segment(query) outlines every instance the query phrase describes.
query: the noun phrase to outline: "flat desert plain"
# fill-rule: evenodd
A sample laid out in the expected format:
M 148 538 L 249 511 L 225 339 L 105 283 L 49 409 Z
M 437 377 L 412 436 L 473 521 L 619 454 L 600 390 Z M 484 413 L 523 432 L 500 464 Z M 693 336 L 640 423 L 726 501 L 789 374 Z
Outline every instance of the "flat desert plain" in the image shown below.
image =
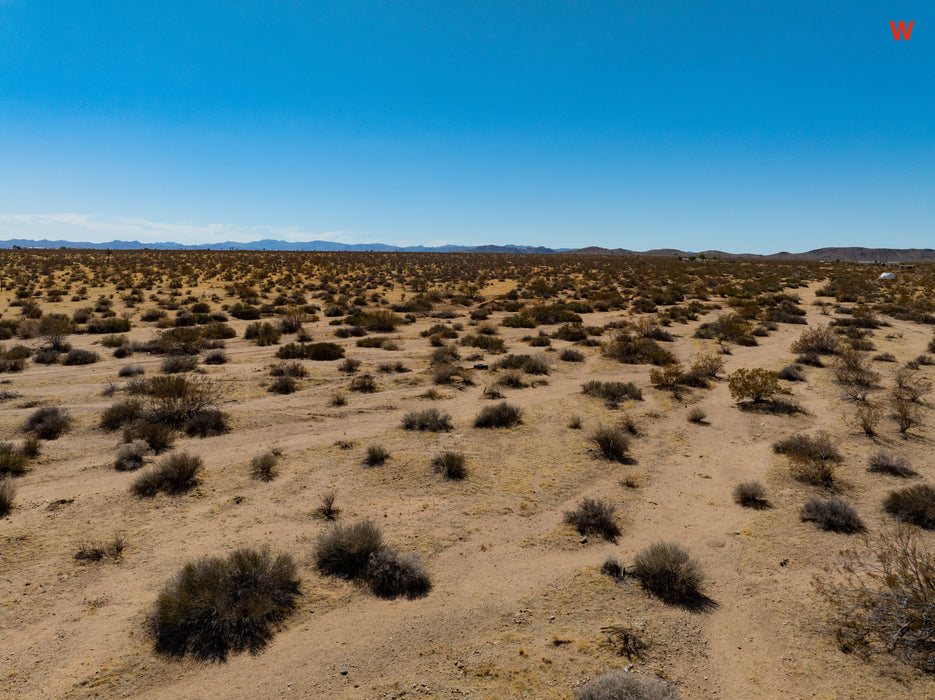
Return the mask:
M 849 264 L 705 262 L 578 256 L 53 251 L 4 251 L 0 260 L 4 367 L 0 427 L 12 504 L 0 523 L 0 695 L 11 698 L 409 698 L 573 698 L 609 670 L 660 679 L 683 698 L 935 698 L 935 683 L 924 662 L 932 653 L 931 618 L 920 657 L 868 637 L 866 649 L 842 637 L 832 601 L 815 586 L 845 587 L 842 550 L 869 553 L 866 537 L 894 531 L 898 519 L 882 507 L 890 492 L 935 481 L 930 403 L 933 267 L 919 265 L 882 284 L 877 267 Z M 243 547 L 291 556 L 300 592 L 256 652 L 231 650 L 223 662 L 156 650 L 150 622 L 157 599 L 189 561 L 226 556 Z M 323 571 L 317 554 L 323 534 L 369 520 L 401 561 L 416 555 L 432 586 L 409 595 L 376 596 L 366 574 L 346 579 Z M 222 426 L 202 431 L 166 414 L 170 445 L 155 455 L 133 430 L 159 421 L 152 379 L 177 376 L 205 390 L 205 408 Z M 682 547 L 703 577 L 691 598 L 648 589 L 633 567 L 640 553 L 660 541 Z M 175 454 L 200 458 L 203 468 L 177 493 L 136 494 L 132 484 Z M 802 512 L 811 499 L 842 499 L 853 508 L 864 532 L 826 530 Z M 817 479 L 774 443 L 795 436 L 827 440 L 836 454 L 823 454 Z M 23 431 L 37 411 L 53 407 L 68 425 L 55 439 Z M 589 498 L 618 530 L 578 528 L 566 520 Z M 509 427 L 474 427 L 479 413 L 504 401 L 521 417 Z M 737 394 L 738 370 L 765 370 L 766 396 Z M 450 430 L 412 430 L 403 424 L 429 408 L 449 417 Z M 835 344 L 825 355 L 791 349 L 809 331 Z M 462 479 L 433 468 L 433 458 L 447 450 L 463 463 Z M 882 453 L 915 475 L 868 471 L 871 457 Z M 758 501 L 736 502 L 735 488 L 753 480 L 764 487 Z M 303 347 L 335 343 L 339 359 L 315 360 Z M 934 544 L 926 527 L 903 525 L 922 547 Z M 600 430 L 617 442 L 604 452 L 595 439 Z M 330 493 L 336 513 L 323 514 L 322 499 Z M 136 401 L 123 418 L 111 407 Z

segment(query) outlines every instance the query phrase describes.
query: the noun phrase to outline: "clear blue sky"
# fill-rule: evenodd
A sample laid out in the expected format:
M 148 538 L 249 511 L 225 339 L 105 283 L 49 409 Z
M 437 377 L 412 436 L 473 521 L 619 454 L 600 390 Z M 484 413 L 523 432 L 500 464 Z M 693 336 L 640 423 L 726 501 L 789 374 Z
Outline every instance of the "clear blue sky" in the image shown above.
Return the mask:
M 201 242 L 268 238 L 398 243 L 520 244 L 770 252 L 836 245 L 935 247 L 935 8 L 931 0 L 911 2 L 664 2 L 454 2 L 299 2 L 147 2 L 0 0 L 0 237 Z M 910 40 L 894 41 L 890 20 L 915 20 Z

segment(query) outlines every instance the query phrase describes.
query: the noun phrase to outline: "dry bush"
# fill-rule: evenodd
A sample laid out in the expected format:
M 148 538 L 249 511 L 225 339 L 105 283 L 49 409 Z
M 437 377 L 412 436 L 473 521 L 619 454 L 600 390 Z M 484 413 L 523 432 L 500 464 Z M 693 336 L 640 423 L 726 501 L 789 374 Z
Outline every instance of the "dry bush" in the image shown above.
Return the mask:
M 75 348 L 66 353 L 62 361 L 63 365 L 74 366 L 91 364 L 99 361 L 99 355 L 92 351 Z
M 617 581 L 621 581 L 625 579 L 627 575 L 627 572 L 624 566 L 614 557 L 608 557 L 603 563 L 600 569 L 601 574 L 605 575 Z
M 616 406 L 619 402 L 630 399 L 635 400 L 642 400 L 642 392 L 633 382 L 604 382 L 596 380 L 591 380 L 582 385 L 582 393 L 586 395 L 602 398 L 612 407 Z
M 247 325 L 244 335 L 245 339 L 253 340 L 259 346 L 263 347 L 278 344 L 282 334 L 281 328 L 269 322 L 255 322 Z
M 72 424 L 72 420 L 67 411 L 56 407 L 42 407 L 33 412 L 22 427 L 23 432 L 32 433 L 42 440 L 55 440 L 68 431 Z
M 858 427 L 868 436 L 872 437 L 876 435 L 878 425 L 883 416 L 882 410 L 876 405 L 869 402 L 863 402 L 855 409 L 855 421 Z
M 342 510 L 335 505 L 336 497 L 334 493 L 325 493 L 320 500 L 320 504 L 313 512 L 313 516 L 317 518 L 332 521 L 336 519 Z
M 130 364 L 131 365 L 126 365 L 120 368 L 118 372 L 118 377 L 124 378 L 131 377 L 135 377 L 144 374 L 144 370 L 141 366 Z
M 621 533 L 620 529 L 614 519 L 615 507 L 607 501 L 585 498 L 580 502 L 575 510 L 564 512 L 564 522 L 575 527 L 579 534 L 586 535 L 598 535 L 615 544 Z
M 406 414 L 402 421 L 402 428 L 406 430 L 427 431 L 435 432 L 448 431 L 452 429 L 451 417 L 448 413 L 439 411 L 438 409 L 432 408 L 416 411 L 411 411 Z
M 24 451 L 13 444 L 8 442 L 2 442 L 0 445 L 0 475 L 20 476 L 26 472 L 28 464 L 28 458 Z
M 361 364 L 361 361 L 355 358 L 346 358 L 343 362 L 338 365 L 338 371 L 350 374 L 356 372 L 359 368 Z
M 600 426 L 590 435 L 589 440 L 603 459 L 624 463 L 629 463 L 629 438 L 626 432 L 618 426 Z
M 724 363 L 723 357 L 712 353 L 708 353 L 695 358 L 692 362 L 689 368 L 689 373 L 707 377 L 709 379 L 716 379 L 723 369 Z
M 379 389 L 373 375 L 368 373 L 353 378 L 349 383 L 347 387 L 349 391 L 353 391 L 363 393 L 376 393 Z
M 773 442 L 773 450 L 777 453 L 786 455 L 792 463 L 791 470 L 794 478 L 805 483 L 826 487 L 831 487 L 834 482 L 834 464 L 843 461 L 840 453 L 827 434 L 820 433 L 813 437 L 802 434 L 798 434 Z
M 462 480 L 467 477 L 466 463 L 466 459 L 463 453 L 451 451 L 443 451 L 432 458 L 431 463 L 434 472 L 443 475 L 446 479 L 453 480 Z
M 365 573 L 370 557 L 380 551 L 383 547 L 382 535 L 377 525 L 371 521 L 366 520 L 346 525 L 338 524 L 320 534 L 317 540 L 314 555 L 316 566 L 321 573 L 345 579 L 352 579 L 360 577 Z
M 268 550 L 240 549 L 230 554 L 227 559 L 207 558 L 186 564 L 173 581 L 163 589 L 147 622 L 148 630 L 154 639 L 157 652 L 178 657 L 190 655 L 199 660 L 225 661 L 230 653 L 246 651 L 256 654 L 268 643 L 277 628 L 295 609 L 301 583 L 295 563 L 290 556 L 283 554 L 273 557 Z
M 143 440 L 136 440 L 119 445 L 117 449 L 117 454 L 114 463 L 114 468 L 118 471 L 134 471 L 143 467 L 145 463 L 146 458 L 152 451 L 149 445 Z
M 853 507 L 841 498 L 823 499 L 813 498 L 808 500 L 801 510 L 800 517 L 801 521 L 815 522 L 822 530 L 847 534 L 851 534 L 864 531 L 866 529 L 863 522 Z
M 656 677 L 621 671 L 610 671 L 582 686 L 577 695 L 578 700 L 679 700 L 680 696 L 671 685 Z
M 654 544 L 643 550 L 636 556 L 632 569 L 634 575 L 640 580 L 642 587 L 668 604 L 678 605 L 690 608 L 703 607 L 704 596 L 700 591 L 703 576 L 699 567 L 691 558 L 686 550 L 675 544 L 660 542 Z
M 654 340 L 635 336 L 625 332 L 620 332 L 614 339 L 604 345 L 603 350 L 605 356 L 627 364 L 651 364 L 659 366 L 669 364 L 675 361 L 675 357 L 670 351 L 663 348 Z
M 830 604 L 838 642 L 842 650 L 868 656 L 880 652 L 892 654 L 903 661 L 929 672 L 935 672 L 935 656 L 931 653 L 935 645 L 935 556 L 923 543 L 917 532 L 906 526 L 885 529 L 876 536 L 864 538 L 862 550 L 850 549 L 843 553 L 845 558 L 831 570 L 830 575 L 815 579 L 816 589 Z
M 777 376 L 781 379 L 788 381 L 805 381 L 805 377 L 801 367 L 797 364 L 791 364 L 784 367 L 779 371 Z
M 891 402 L 893 413 L 893 417 L 897 424 L 899 431 L 904 434 L 921 422 L 921 412 L 917 404 L 908 400 L 894 397 Z
M 929 530 L 935 529 L 935 488 L 927 484 L 920 484 L 895 491 L 890 492 L 884 500 L 883 507 L 885 511 L 899 521 L 911 524 Z
M 366 454 L 363 460 L 363 464 L 368 467 L 382 466 L 390 456 L 390 454 L 383 446 L 372 445 L 367 448 Z
M 114 562 L 119 561 L 126 546 L 126 541 L 122 534 L 117 533 L 109 542 L 101 541 L 87 541 L 80 544 L 74 556 L 76 560 L 80 561 L 99 562 L 106 558 L 110 558 Z
M 825 326 L 806 330 L 792 345 L 790 350 L 794 353 L 799 354 L 833 355 L 838 353 L 841 348 L 839 337 L 831 327 Z
M 161 492 L 169 494 L 177 494 L 186 492 L 198 484 L 198 475 L 204 466 L 200 457 L 184 453 L 175 453 L 168 456 L 155 467 L 139 475 L 131 485 L 130 491 L 139 497 L 152 497 Z
M 191 437 L 210 437 L 222 435 L 230 431 L 230 427 L 227 418 L 227 414 L 217 410 L 212 409 L 199 412 L 187 420 L 182 427 L 186 434 Z
M 428 574 L 418 555 L 413 553 L 401 555 L 391 548 L 385 547 L 370 555 L 364 576 L 367 580 L 372 592 L 380 598 L 391 599 L 402 597 L 413 599 L 426 596 L 431 589 L 432 585 Z
M 521 423 L 523 413 L 520 408 L 504 401 L 493 405 L 484 406 L 474 420 L 474 427 L 479 428 L 509 428 Z
M 15 497 L 16 489 L 12 479 L 8 476 L 0 477 L 0 518 L 8 515 L 12 510 Z
M 277 455 L 272 451 L 268 451 L 252 458 L 250 464 L 250 475 L 253 479 L 266 482 L 272 481 L 276 475 L 276 467 L 278 460 Z
M 267 392 L 283 395 L 293 394 L 298 389 L 298 384 L 294 378 L 290 376 L 278 376 L 280 377 L 275 377 L 268 387 Z
M 707 412 L 702 408 L 698 406 L 694 406 L 688 411 L 687 420 L 692 423 L 699 424 L 704 424 L 707 417 Z
M 844 385 L 870 390 L 879 382 L 879 374 L 871 369 L 871 361 L 866 354 L 852 348 L 844 348 L 838 355 L 833 365 L 833 370 L 837 381 Z
M 152 423 L 138 422 L 126 426 L 123 431 L 122 438 L 124 442 L 131 442 L 135 440 L 143 440 L 152 449 L 155 454 L 160 454 L 172 448 L 175 440 L 175 434 L 171 427 L 161 423 Z
M 190 356 L 183 356 L 168 356 L 164 358 L 161 364 L 160 371 L 165 374 L 173 374 L 190 372 L 196 369 L 198 364 L 196 357 Z
M 214 349 L 206 352 L 204 359 L 204 364 L 211 365 L 220 365 L 228 363 L 228 357 L 223 349 Z
M 882 452 L 872 455 L 869 459 L 868 471 L 874 473 L 881 473 L 902 478 L 909 478 L 917 475 L 917 472 L 911 468 L 909 461 L 904 457 L 897 457 Z
M 559 355 L 559 360 L 566 362 L 583 362 L 585 358 L 584 354 L 579 351 L 572 348 L 564 348 Z
M 495 368 L 500 369 L 518 369 L 528 374 L 537 375 L 548 375 L 550 371 L 549 361 L 540 355 L 534 356 L 524 354 L 516 355 L 511 353 L 496 363 Z
M 769 507 L 769 503 L 766 497 L 766 492 L 765 488 L 761 482 L 754 480 L 752 481 L 742 482 L 735 487 L 733 494 L 734 501 L 741 506 L 756 509 L 764 509 Z
M 893 395 L 896 400 L 921 403 L 923 398 L 931 389 L 931 382 L 914 371 L 905 367 L 897 371 L 895 377 L 895 381 L 896 385 L 893 391 Z

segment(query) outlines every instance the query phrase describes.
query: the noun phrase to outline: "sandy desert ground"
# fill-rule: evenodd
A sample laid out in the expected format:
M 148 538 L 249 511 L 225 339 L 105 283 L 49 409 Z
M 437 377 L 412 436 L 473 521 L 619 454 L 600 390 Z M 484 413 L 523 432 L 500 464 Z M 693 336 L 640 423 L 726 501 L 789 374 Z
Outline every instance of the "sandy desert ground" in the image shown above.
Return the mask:
M 0 695 L 13 698 L 506 697 L 573 698 L 584 683 L 617 668 L 666 679 L 685 698 L 935 698 L 935 677 L 886 655 L 843 653 L 812 579 L 841 559 L 841 549 L 859 545 L 858 536 L 825 531 L 799 517 L 807 499 L 837 494 L 853 504 L 871 534 L 894 520 L 880 508 L 887 491 L 935 479 L 930 410 L 922 397 L 918 423 L 905 434 L 885 415 L 874 438 L 864 434 L 827 356 L 824 367 L 802 366 L 805 381 L 781 382 L 805 411 L 790 416 L 739 409 L 724 378 L 741 368 L 782 369 L 796 358 L 790 347 L 805 331 L 844 316 L 818 290 L 836 275 L 875 277 L 871 267 L 800 264 L 786 293 L 797 296 L 806 323 L 780 323 L 749 347 L 693 336 L 699 326 L 731 311 L 730 297 L 710 289 L 696 318 L 666 326 L 674 340 L 659 343 L 686 366 L 704 353 L 719 353 L 724 369 L 710 387 L 667 391 L 650 384 L 651 364 L 623 364 L 602 353 L 616 330 L 608 327 L 591 345 L 553 338 L 549 346 L 532 347 L 522 338 L 554 333 L 562 324 L 505 328 L 504 296 L 518 287 L 520 307 L 572 298 L 574 288 L 544 298 L 521 293 L 549 275 L 549 262 L 536 259 L 537 273 L 452 276 L 452 283 L 470 298 L 441 298 L 389 333 L 367 333 L 392 339 L 391 349 L 357 346 L 358 337 L 335 337 L 335 318 L 320 313 L 303 325 L 314 341 L 335 342 L 362 364 L 353 374 L 340 371 L 341 361 L 301 361 L 308 372 L 293 394 L 268 392 L 276 353 L 294 334 L 264 348 L 243 337 L 250 320 L 228 319 L 237 337 L 225 340 L 227 364 L 197 366 L 223 390 L 219 408 L 229 415 L 230 433 L 203 438 L 178 434 L 174 449 L 199 455 L 205 463 L 198 487 L 179 495 L 133 496 L 128 487 L 139 474 L 112 467 L 122 432 L 100 428 L 101 412 L 126 396 L 118 370 L 131 363 L 156 377 L 166 356 L 139 351 L 118 360 L 97 333 L 69 333 L 71 345 L 99 353 L 100 361 L 79 367 L 26 361 L 25 370 L 0 375 L 11 396 L 0 405 L 0 438 L 18 445 L 24 437 L 20 427 L 39 406 L 60 406 L 75 420 L 68 433 L 45 441 L 24 475 L 16 476 L 13 508 L 0 522 Z M 157 595 L 186 562 L 246 546 L 292 554 L 302 579 L 299 605 L 260 654 L 232 654 L 224 664 L 156 654 L 144 624 Z M 8 253 L 0 302 L 4 319 L 20 320 L 16 290 L 31 286 L 42 311 L 69 314 L 107 297 L 132 323 L 128 341 L 144 344 L 163 330 L 140 316 L 168 301 L 170 321 L 195 298 L 217 312 L 239 300 L 229 286 L 240 279 L 161 270 L 141 255 L 135 270 L 104 260 Z M 334 492 L 342 523 L 371 518 L 399 551 L 419 554 L 431 578 L 432 590 L 421 598 L 381 600 L 360 583 L 323 576 L 315 567 L 316 538 L 333 524 L 313 516 L 323 494 Z M 698 612 L 666 604 L 628 577 L 618 581 L 600 572 L 608 556 L 628 567 L 640 550 L 657 541 L 678 542 L 699 563 L 712 607 Z M 504 376 L 499 355 L 458 344 L 485 324 L 494 325 L 508 353 L 539 355 L 550 365 L 548 375 L 525 375 L 526 388 L 499 387 L 506 401 L 523 409 L 522 424 L 511 428 L 475 429 L 473 419 L 490 400 L 484 392 Z M 666 272 L 621 259 L 601 284 L 640 275 L 619 304 L 595 305 L 582 317 L 585 327 L 622 326 L 689 303 L 692 297 L 640 314 L 629 304 L 683 264 L 701 281 L 709 273 L 701 263 L 667 263 Z M 903 364 L 929 351 L 933 326 L 876 312 L 887 325 L 870 331 L 867 357 L 892 352 L 896 362 L 871 362 L 883 398 Z M 781 437 L 827 431 L 841 452 L 833 492 L 792 479 L 788 459 L 770 448 Z M 372 282 L 366 256 L 341 255 L 360 271 L 343 294 L 338 271 L 322 293 L 322 271 L 255 284 L 261 303 L 310 281 L 306 304 L 354 306 L 348 299 Z M 410 256 L 385 256 L 391 271 L 366 292 L 364 309 L 381 308 L 445 286 L 437 280 L 406 285 Z M 575 531 L 563 518 L 586 496 L 613 504 L 621 534 L 615 543 Z M 433 384 L 432 344 L 422 333 L 438 323 L 454 330 L 466 381 Z M 625 415 L 635 421 L 628 464 L 598 458 L 588 438 L 599 425 L 618 425 Z M 580 390 L 588 380 L 635 382 L 644 397 L 613 406 Z M 449 412 L 454 429 L 438 433 L 402 430 L 403 415 L 427 407 Z M 868 457 L 882 450 L 907 459 L 920 476 L 908 480 L 867 472 Z M 120 532 L 127 544 L 117 561 L 80 562 L 74 557 L 81 543 L 108 540 Z M 468 477 L 449 481 L 431 470 L 430 459 L 444 449 L 465 454 Z M 764 483 L 771 508 L 751 510 L 733 502 L 734 486 L 753 478 Z M 616 625 L 630 629 L 647 644 L 642 658 L 628 658 L 602 629 Z M 250 460 L 272 448 L 281 453 L 273 481 L 251 479 Z M 903 274 L 906 300 L 931 298 L 924 265 Z M 367 449 L 382 445 L 391 456 L 379 467 L 361 465 Z M 748 282 L 769 264 L 722 264 Z M 347 386 L 365 372 L 373 375 L 379 391 L 358 393 Z M 43 338 L 13 336 L 2 344 L 41 348 Z M 921 364 L 913 375 L 923 382 L 935 376 L 935 367 Z M 584 362 L 560 361 L 564 348 L 580 350 Z M 400 361 L 410 372 L 380 372 L 379 365 Z M 568 275 L 582 281 L 590 263 L 582 261 Z M 122 298 L 139 285 L 142 299 L 127 306 Z M 469 316 L 482 305 L 494 308 L 486 321 Z M 46 298 L 51 284 L 67 290 L 60 300 Z M 707 412 L 700 423 L 687 420 L 695 406 Z M 851 312 L 862 298 L 837 304 Z M 339 389 L 347 404 L 332 405 Z

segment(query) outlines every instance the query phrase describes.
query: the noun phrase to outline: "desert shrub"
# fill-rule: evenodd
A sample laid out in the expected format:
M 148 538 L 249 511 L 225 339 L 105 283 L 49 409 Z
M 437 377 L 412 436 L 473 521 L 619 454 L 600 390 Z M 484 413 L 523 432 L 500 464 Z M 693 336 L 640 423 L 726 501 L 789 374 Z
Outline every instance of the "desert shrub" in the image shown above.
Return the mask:
M 352 378 L 347 387 L 349 391 L 354 391 L 362 393 L 373 393 L 379 390 L 374 377 L 369 373 Z
M 626 463 L 629 458 L 629 439 L 625 431 L 615 426 L 600 426 L 590 435 L 589 440 L 594 446 L 599 456 L 606 460 Z
M 568 427 L 569 429 L 578 430 L 582 429 L 582 421 L 579 415 L 573 415 L 569 420 Z
M 280 362 L 272 366 L 269 371 L 270 376 L 275 377 L 292 377 L 299 378 L 306 377 L 308 373 L 307 369 L 297 360 L 292 362 Z
M 754 346 L 758 343 L 751 333 L 752 327 L 750 322 L 737 313 L 721 314 L 713 321 L 701 324 L 694 334 L 696 338 L 714 339 L 724 342 L 731 342 L 743 346 Z
M 368 447 L 363 462 L 364 466 L 373 467 L 383 465 L 390 456 L 389 452 L 382 446 L 373 445 Z
M 272 451 L 268 451 L 252 458 L 250 464 L 250 477 L 256 480 L 268 482 L 273 480 L 276 475 L 276 467 L 278 460 L 277 455 Z
M 591 380 L 582 385 L 582 392 L 586 395 L 602 398 L 608 402 L 611 406 L 615 406 L 621 401 L 630 399 L 637 400 L 642 400 L 642 392 L 633 382 L 603 382 L 596 380 Z
M 129 319 L 115 316 L 88 320 L 86 327 L 86 332 L 92 334 L 124 333 L 131 329 L 131 323 Z
M 268 388 L 268 392 L 284 395 L 294 393 L 297 389 L 297 382 L 292 376 L 280 376 L 273 379 Z
M 506 369 L 517 369 L 529 374 L 538 375 L 546 375 L 550 373 L 549 364 L 547 360 L 540 356 L 534 356 L 522 354 L 516 355 L 511 353 L 507 355 L 496 364 L 495 368 Z
M 884 500 L 883 509 L 897 520 L 931 530 L 935 529 L 935 488 L 926 484 L 920 484 L 895 491 L 890 492 Z
M 451 416 L 434 408 L 407 412 L 402 421 L 402 427 L 406 430 L 430 431 L 432 432 L 447 431 L 452 429 Z
M 897 361 L 896 357 L 890 352 L 885 352 L 877 354 L 873 357 L 873 361 L 881 362 L 885 362 L 892 363 Z
M 228 363 L 228 357 L 223 349 L 214 349 L 206 352 L 204 359 L 204 364 L 211 365 L 220 365 Z
M 583 362 L 585 358 L 583 353 L 572 348 L 564 348 L 559 355 L 559 360 L 566 362 Z
M 25 473 L 28 465 L 28 458 L 24 451 L 9 442 L 0 442 L 0 475 L 6 476 L 10 475 L 15 476 L 21 475 Z
M 474 420 L 474 427 L 481 428 L 505 428 L 512 427 L 522 422 L 522 410 L 516 406 L 505 402 L 501 402 L 496 404 L 484 406 Z
M 92 351 L 75 348 L 66 353 L 62 361 L 64 365 L 72 366 L 92 364 L 99 360 L 99 355 Z
M 163 359 L 160 369 L 164 374 L 172 374 L 190 372 L 197 368 L 197 359 L 192 356 L 169 356 Z
M 829 487 L 833 485 L 834 479 L 834 464 L 843 461 L 840 453 L 827 434 L 820 433 L 813 437 L 798 434 L 773 442 L 773 450 L 777 453 L 786 455 L 792 462 L 792 474 L 797 480 L 814 485 Z
M 299 594 L 300 581 L 295 563 L 290 556 L 283 554 L 273 557 L 268 550 L 240 549 L 230 554 L 227 559 L 207 558 L 186 564 L 173 581 L 163 589 L 147 622 L 148 629 L 154 640 L 157 652 L 177 657 L 188 655 L 200 660 L 224 661 L 230 653 L 246 651 L 257 654 L 272 637 L 278 625 L 294 611 Z
M 778 378 L 789 381 L 805 381 L 805 376 L 800 366 L 796 364 L 791 364 L 782 368 L 778 373 Z
M 45 347 L 38 350 L 33 357 L 33 361 L 39 364 L 51 365 L 56 363 L 61 355 L 60 351 L 50 347 Z
M 665 365 L 675 361 L 675 356 L 669 351 L 663 348 L 654 340 L 632 335 L 626 332 L 620 332 L 614 339 L 604 345 L 603 351 L 606 357 L 628 364 L 642 364 Z
M 344 321 L 347 325 L 362 326 L 366 331 L 385 333 L 393 332 L 397 326 L 405 322 L 403 318 L 387 310 L 377 310 L 370 312 L 360 312 L 347 317 Z
M 151 452 L 151 447 L 143 440 L 135 440 L 133 441 L 119 445 L 117 449 L 117 454 L 114 463 L 114 468 L 118 471 L 134 471 L 144 467 L 145 459 Z
M 495 354 L 505 352 L 505 343 L 502 338 L 494 336 L 479 334 L 476 335 L 470 334 L 461 338 L 459 342 L 462 346 L 474 347 L 489 353 Z
M 373 593 L 379 597 L 387 599 L 393 599 L 404 596 L 409 599 L 424 597 L 431 589 L 430 578 L 417 554 L 401 555 L 389 548 L 383 548 L 370 555 L 364 575 L 368 582 Z
M 848 534 L 864 531 L 866 527 L 854 508 L 844 500 L 838 498 L 826 499 L 813 498 L 808 500 L 801 510 L 800 517 L 802 521 L 815 522 L 822 530 Z
M 437 365 L 445 365 L 457 362 L 460 358 L 460 354 L 455 346 L 451 345 L 443 345 L 432 352 L 430 359 L 430 364 L 434 366 Z
M 580 502 L 575 510 L 564 512 L 564 522 L 575 527 L 578 532 L 583 535 L 599 535 L 605 539 L 615 543 L 621 532 L 619 527 L 614 519 L 615 507 L 606 501 L 586 498 Z
M 688 410 L 687 420 L 692 423 L 698 424 L 702 424 L 707 417 L 707 413 L 703 408 L 696 406 Z
M 337 518 L 341 511 L 339 507 L 335 506 L 336 497 L 334 493 L 326 493 L 321 496 L 320 505 L 313 511 L 312 515 L 317 518 L 329 521 L 333 521 Z
M 229 313 L 235 318 L 242 320 L 249 320 L 254 321 L 260 318 L 261 314 L 260 310 L 253 306 L 238 303 L 230 308 Z
M 338 366 L 338 370 L 345 373 L 353 373 L 357 371 L 361 365 L 361 361 L 357 359 L 353 358 L 347 358 Z
M 186 453 L 173 453 L 164 458 L 158 465 L 143 473 L 131 484 L 131 492 L 140 497 L 152 497 L 161 492 L 169 494 L 178 494 L 189 490 L 198 484 L 198 475 L 203 467 L 203 463 L 200 457 Z
M 707 377 L 709 379 L 716 379 L 723 369 L 724 363 L 723 357 L 712 353 L 708 353 L 696 358 L 694 358 L 689 368 L 689 373 Z
M 332 396 L 329 402 L 329 405 L 336 407 L 344 406 L 347 403 L 346 396 L 342 391 L 336 391 Z
M 22 428 L 23 432 L 31 432 L 41 439 L 46 440 L 55 440 L 68 431 L 72 424 L 72 420 L 67 411 L 56 407 L 41 407 L 31 414 Z
M 12 479 L 8 476 L 5 476 L 0 479 L 0 517 L 4 517 L 10 513 L 12 509 L 16 493 L 16 489 Z
M 677 361 L 661 367 L 652 369 L 649 376 L 651 384 L 660 389 L 667 389 L 672 391 L 678 395 L 680 386 L 684 383 L 685 376 L 681 366 Z M 702 386 L 707 386 L 707 381 L 701 378 L 703 382 Z
M 767 401 L 777 395 L 789 393 L 780 385 L 778 374 L 773 371 L 760 368 L 740 368 L 728 376 L 728 388 L 733 399 L 738 403 L 747 400 L 757 403 Z
M 627 572 L 624 566 L 614 557 L 608 557 L 603 563 L 600 569 L 601 574 L 608 576 L 616 581 L 621 581 L 626 578 Z
M 736 503 L 744 507 L 759 509 L 763 509 L 769 507 L 765 488 L 761 482 L 754 480 L 740 483 L 736 486 L 733 493 L 733 498 Z
M 191 437 L 197 436 L 202 438 L 216 436 L 224 434 L 230 431 L 230 427 L 227 420 L 227 414 L 219 410 L 213 409 L 201 411 L 193 415 L 184 423 L 183 428 L 186 434 Z
M 835 377 L 841 384 L 867 389 L 872 388 L 879 379 L 879 375 L 871 369 L 871 364 L 868 356 L 861 352 L 852 348 L 847 348 L 839 352 L 833 366 Z
M 841 346 L 839 338 L 833 329 L 828 326 L 807 329 L 792 345 L 790 350 L 794 353 L 799 354 L 833 355 L 839 352 Z
M 319 343 L 291 343 L 281 346 L 277 352 L 276 357 L 282 359 L 306 359 L 316 361 L 332 361 L 344 358 L 344 349 L 340 346 L 334 343 L 321 342 Z
M 75 553 L 74 558 L 79 561 L 97 562 L 109 557 L 113 561 L 119 561 L 126 546 L 126 541 L 122 535 L 117 534 L 109 541 L 86 541 L 81 543 Z
M 318 536 L 314 554 L 315 565 L 322 574 L 335 576 L 345 579 L 352 579 L 360 577 L 365 573 L 371 555 L 378 553 L 383 547 L 382 535 L 377 525 L 371 521 L 366 520 L 346 525 L 338 524 Z
M 916 403 L 921 403 L 923 398 L 931 389 L 931 382 L 909 368 L 905 367 L 897 371 L 895 375 L 895 387 L 893 391 L 893 395 L 896 400 L 909 401 Z
M 703 576 L 699 567 L 691 558 L 687 551 L 675 544 L 658 542 L 641 551 L 636 557 L 632 569 L 634 574 L 640 581 L 643 588 L 667 603 L 691 607 L 695 606 L 702 597 L 700 586 L 703 580 Z
M 906 526 L 885 529 L 874 538 L 865 538 L 863 551 L 849 549 L 844 552 L 844 560 L 833 569 L 834 575 L 816 579 L 816 589 L 830 603 L 839 645 L 843 650 L 857 652 L 864 656 L 879 652 L 891 653 L 903 661 L 929 672 L 935 671 L 935 657 L 931 654 L 935 643 L 935 555 L 926 547 L 916 531 Z
M 872 437 L 876 434 L 878 425 L 883 416 L 881 409 L 877 406 L 865 400 L 857 406 L 855 410 L 855 420 L 858 427 L 867 435 Z
M 41 451 L 41 446 L 40 441 L 37 435 L 33 433 L 27 433 L 20 448 L 22 453 L 29 458 L 37 457 Z
M 282 332 L 279 327 L 269 322 L 255 322 L 247 325 L 244 334 L 245 339 L 252 340 L 260 347 L 277 344 L 281 338 Z
M 902 478 L 909 478 L 917 475 L 917 472 L 911 468 L 909 461 L 904 457 L 897 457 L 881 452 L 870 455 L 869 462 L 868 471 L 874 473 L 881 473 Z
M 118 335 L 114 334 L 105 336 L 99 341 L 102 346 L 108 348 L 120 348 L 129 345 L 129 339 L 124 335 Z
M 168 450 L 173 446 L 175 439 L 175 434 L 172 428 L 162 423 L 135 422 L 124 427 L 122 438 L 124 442 L 131 442 L 135 440 L 143 440 L 155 454 L 160 454 Z
M 921 414 L 918 406 L 912 401 L 897 397 L 893 397 L 891 404 L 893 411 L 893 417 L 896 421 L 900 433 L 906 433 L 913 427 L 919 423 L 921 419 Z
M 444 451 L 434 456 L 431 461 L 431 465 L 435 473 L 442 474 L 446 479 L 455 480 L 461 480 L 467 477 L 466 462 L 465 457 L 463 453 L 451 451 Z
M 118 376 L 122 378 L 133 377 L 144 374 L 144 371 L 142 367 L 138 365 L 131 365 L 123 365 L 118 372 Z
M 582 686 L 577 695 L 577 700 L 679 700 L 680 696 L 668 683 L 656 677 L 621 671 L 610 671 Z

